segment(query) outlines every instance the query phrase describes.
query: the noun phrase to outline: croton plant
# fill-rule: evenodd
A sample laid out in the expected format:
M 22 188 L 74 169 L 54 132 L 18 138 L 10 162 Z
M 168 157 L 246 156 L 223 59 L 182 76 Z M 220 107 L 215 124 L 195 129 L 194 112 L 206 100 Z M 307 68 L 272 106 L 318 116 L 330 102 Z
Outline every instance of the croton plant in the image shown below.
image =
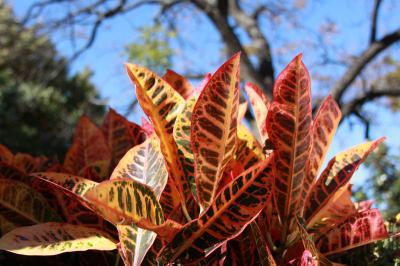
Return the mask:
M 358 167 L 384 138 L 367 142 L 353 147 L 336 155 L 319 174 L 324 159 L 341 117 L 341 112 L 332 97 L 327 96 L 313 118 L 312 110 L 310 78 L 300 54 L 292 60 L 276 80 L 271 102 L 256 85 L 248 83 L 245 88 L 256 122 L 256 136 L 241 122 L 248 107 L 246 103 L 240 104 L 240 55 L 236 54 L 211 75 L 207 75 L 202 83 L 195 89 L 184 77 L 170 70 L 162 77 L 139 65 L 127 64 L 126 69 L 136 88 L 137 99 L 150 121 L 144 120 L 142 127 L 130 122 L 111 109 L 100 128 L 84 116 L 80 120 L 71 146 L 62 164 L 50 159 L 19 153 L 14 155 L 5 146 L 0 146 L 0 249 L 23 255 L 54 255 L 67 252 L 94 250 L 105 252 L 116 249 L 126 265 L 333 265 L 332 256 L 360 246 L 390 237 L 379 211 L 371 207 L 372 201 L 353 203 L 350 180 Z

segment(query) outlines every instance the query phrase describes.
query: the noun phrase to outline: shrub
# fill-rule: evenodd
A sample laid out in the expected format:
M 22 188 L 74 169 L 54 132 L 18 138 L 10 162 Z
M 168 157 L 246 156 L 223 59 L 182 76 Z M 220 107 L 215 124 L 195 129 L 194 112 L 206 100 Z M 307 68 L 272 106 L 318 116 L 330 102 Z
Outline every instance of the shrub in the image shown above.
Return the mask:
M 0 204 L 20 215 L 34 216 L 30 226 L 23 227 L 10 216 L 0 216 L 2 225 L 8 223 L 12 224 L 0 240 L 1 249 L 24 255 L 48 255 L 92 249 L 109 250 L 117 248 L 126 265 L 184 264 L 269 265 L 334 265 L 329 259 L 348 250 L 390 237 L 378 210 L 371 207 L 370 201 L 356 203 L 352 201 L 350 180 L 354 172 L 384 138 L 364 143 L 337 154 L 317 177 L 333 136 L 341 118 L 341 113 L 333 98 L 329 96 L 324 100 L 315 116 L 312 116 L 310 77 L 300 55 L 294 58 L 276 80 L 272 102 L 253 84 L 246 84 L 245 88 L 256 120 L 258 139 L 241 123 L 248 104 L 239 104 L 240 85 L 239 66 L 240 57 L 237 53 L 196 88 L 177 73 L 170 71 L 162 78 L 141 66 L 126 64 L 128 74 L 136 86 L 137 99 L 150 120 L 141 127 L 126 120 L 114 111 L 110 111 L 101 130 L 85 116 L 80 120 L 72 145 L 63 163 L 37 167 L 35 157 L 28 160 L 35 166 L 22 171 L 17 159 L 4 147 L 0 149 L 1 173 L 0 186 L 2 190 Z M 10 198 L 27 199 L 17 186 L 25 188 L 38 203 L 25 208 Z M 109 226 L 108 222 L 116 226 L 117 231 Z M 45 199 L 43 193 L 52 194 Z

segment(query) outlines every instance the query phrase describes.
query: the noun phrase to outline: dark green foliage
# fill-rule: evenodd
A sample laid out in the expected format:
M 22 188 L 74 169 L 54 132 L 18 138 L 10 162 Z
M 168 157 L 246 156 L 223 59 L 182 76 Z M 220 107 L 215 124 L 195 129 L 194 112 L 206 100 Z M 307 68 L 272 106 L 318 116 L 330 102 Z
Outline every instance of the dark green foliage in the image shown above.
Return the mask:
M 74 126 L 81 114 L 85 113 L 97 120 L 104 115 L 104 107 L 98 104 L 99 96 L 95 88 L 90 81 L 91 71 L 87 70 L 73 75 L 69 75 L 69 67 L 64 58 L 58 54 L 54 45 L 47 37 L 39 34 L 35 26 L 27 28 L 17 21 L 11 9 L 0 1 L 0 137 L 1 143 L 7 146 L 12 150 L 34 154 L 52 155 L 57 154 L 61 159 L 71 140 Z

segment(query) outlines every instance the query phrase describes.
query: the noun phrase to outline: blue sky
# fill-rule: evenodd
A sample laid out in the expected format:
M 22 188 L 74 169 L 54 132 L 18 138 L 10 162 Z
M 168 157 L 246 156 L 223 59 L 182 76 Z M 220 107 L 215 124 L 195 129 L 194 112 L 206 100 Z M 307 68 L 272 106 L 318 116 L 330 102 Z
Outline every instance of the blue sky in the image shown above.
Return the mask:
M 329 55 L 333 58 L 340 58 L 345 52 L 356 54 L 365 49 L 368 42 L 369 22 L 373 1 L 324 0 L 318 1 L 308 0 L 309 4 L 301 11 L 298 21 L 302 26 L 288 23 L 284 21 L 277 25 L 270 25 L 267 21 L 263 21 L 264 30 L 270 41 L 273 52 L 277 55 L 273 60 L 278 73 L 292 57 L 302 51 L 305 64 L 309 66 L 312 76 L 331 74 L 333 78 L 337 78 L 344 71 L 344 67 L 332 66 L 318 66 L 321 51 L 317 44 L 312 43 L 314 33 L 320 31 L 321 25 L 330 26 L 333 22 L 338 30 L 324 38 L 324 43 L 330 50 Z M 123 65 L 127 57 L 124 50 L 127 45 L 137 40 L 138 35 L 134 30 L 148 23 L 158 9 L 151 7 L 146 7 L 133 12 L 123 15 L 111 20 L 103 25 L 93 46 L 73 64 L 72 71 L 79 71 L 86 67 L 90 67 L 94 73 L 92 81 L 98 87 L 103 98 L 107 99 L 110 106 L 122 112 L 134 97 L 134 89 L 125 72 Z M 201 72 L 213 72 L 225 59 L 221 52 L 222 46 L 219 35 L 207 19 L 189 10 L 183 10 L 179 16 L 181 24 L 178 28 L 186 39 L 184 44 L 172 40 L 172 46 L 178 55 L 174 62 L 174 69 L 181 73 L 190 70 L 197 70 Z M 398 137 L 400 128 L 399 118 L 399 114 L 392 114 L 375 105 L 371 105 L 371 114 L 376 115 L 375 124 L 371 132 L 372 139 L 382 135 L 386 135 L 390 144 L 400 151 L 400 141 Z M 338 151 L 355 145 L 363 141 L 363 128 L 355 121 L 353 126 L 346 122 L 339 128 L 331 149 L 329 158 Z M 378 26 L 379 36 L 400 26 L 398 18 L 400 11 L 399 1 L 387 0 L 381 8 L 381 16 L 385 21 Z M 70 55 L 72 50 L 63 33 L 51 35 L 61 54 Z M 329 84 L 314 79 L 313 86 L 314 95 L 327 95 Z M 28 0 L 8 1 L 13 4 L 17 14 L 22 14 L 31 3 L 36 1 Z M 360 170 L 353 181 L 359 184 L 363 182 L 366 171 Z M 391 53 L 396 58 L 400 60 L 398 51 L 399 45 L 392 48 Z M 131 120 L 140 121 L 140 115 L 130 116 Z

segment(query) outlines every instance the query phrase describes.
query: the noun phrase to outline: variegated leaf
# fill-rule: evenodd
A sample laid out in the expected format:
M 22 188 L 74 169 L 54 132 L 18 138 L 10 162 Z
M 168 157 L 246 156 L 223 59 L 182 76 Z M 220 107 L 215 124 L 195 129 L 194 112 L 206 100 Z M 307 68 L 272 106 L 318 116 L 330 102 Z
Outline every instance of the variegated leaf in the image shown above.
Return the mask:
M 146 134 L 144 130 L 138 125 L 134 123 L 129 121 L 114 110 L 111 107 L 104 121 L 102 128 L 107 144 L 111 151 L 111 164 L 110 169 L 114 169 L 114 168 L 125 154 L 128 150 L 137 145 L 141 144 L 146 138 Z
M 377 209 L 371 209 L 358 213 L 351 217 L 350 217 L 340 225 L 321 236 L 321 238 L 316 241 L 316 245 L 321 252 L 325 255 L 329 255 L 345 251 L 353 248 L 371 243 L 380 240 L 385 239 L 390 236 L 387 231 L 382 217 Z
M 250 266 L 255 265 L 257 256 L 257 249 L 256 244 L 252 236 L 252 232 L 250 226 L 247 226 L 239 235 L 232 239 L 227 242 L 227 254 L 223 265 L 233 265 Z
M 45 181 L 43 182 L 49 182 L 73 193 L 79 196 L 82 196 L 90 189 L 95 187 L 98 183 L 91 180 L 87 179 L 81 177 L 63 173 L 47 172 L 39 172 L 37 173 L 33 173 L 29 176 Z
M 154 135 L 141 144 L 136 146 L 129 150 L 121 160 L 113 172 L 110 179 L 130 178 L 147 185 L 151 187 L 157 198 L 159 198 L 166 184 L 168 177 L 168 173 L 165 166 L 163 156 L 160 149 L 160 140 Z
M 120 251 L 123 255 L 122 257 L 124 261 L 125 265 L 140 266 L 147 252 L 151 247 L 157 235 L 154 232 L 142 229 L 136 226 L 122 225 L 117 226 L 120 243 Z
M 249 168 L 259 161 L 266 159 L 262 148 L 258 141 L 246 127 L 242 125 L 238 125 L 237 130 L 237 146 L 236 150 L 235 159 L 243 165 L 244 169 L 248 169 Z
M 186 102 L 185 108 L 183 110 L 178 116 L 175 123 L 174 128 L 173 135 L 178 148 L 178 156 L 183 167 L 184 172 L 188 182 L 190 186 L 191 191 L 197 202 L 198 201 L 197 196 L 194 172 L 194 157 L 190 141 L 190 134 L 192 113 L 195 105 L 199 95 L 192 95 Z
M 0 144 L 0 162 L 3 162 L 11 165 L 12 164 L 14 155 L 13 154 L 6 146 Z
M 194 156 L 196 176 L 196 182 L 197 194 L 200 204 L 204 209 L 208 207 L 214 199 L 218 186 L 218 184 L 223 175 L 224 170 L 235 153 L 236 143 L 236 138 L 237 116 L 239 100 L 239 83 L 240 55 L 236 54 L 219 68 L 208 83 L 200 95 L 193 110 L 191 130 L 191 143 Z
M 103 180 L 108 174 L 111 158 L 111 154 L 102 131 L 92 122 L 86 116 L 82 116 L 77 126 L 72 145 L 68 151 L 65 158 L 63 167 L 67 172 L 75 175 L 82 176 L 89 168 L 93 168 L 96 173 Z M 98 182 L 102 180 L 94 180 Z
M 143 110 L 152 122 L 155 132 L 160 140 L 161 146 L 161 150 L 164 156 L 169 174 L 168 185 L 170 192 L 170 200 L 172 206 L 184 205 L 185 193 L 190 191 L 189 185 L 186 181 L 184 172 L 178 156 L 178 149 L 173 138 L 173 128 L 176 118 L 182 111 L 185 104 L 185 100 L 165 81 L 154 73 L 145 68 L 131 64 L 127 64 L 127 69 L 129 76 L 136 86 L 136 96 Z
M 159 254 L 162 249 L 166 244 L 166 241 L 164 241 L 159 237 L 157 237 L 153 243 L 153 244 L 146 254 L 146 255 L 143 260 L 142 265 L 145 266 L 158 266 L 157 262 L 157 258 Z
M 0 205 L 5 208 L 15 213 L 29 221 L 33 223 L 38 223 L 52 221 L 61 221 L 60 217 L 57 214 L 49 205 L 44 197 L 29 186 L 23 183 L 16 181 L 5 179 L 0 179 Z
M 0 249 L 23 255 L 39 255 L 43 256 L 48 255 L 55 255 L 66 252 L 83 251 L 94 249 L 97 250 L 111 250 L 116 249 L 116 244 L 103 232 L 95 229 L 82 226 L 60 223 L 45 223 L 36 225 L 18 228 L 4 235 L 0 240 Z
M 319 109 L 315 118 L 312 128 L 312 146 L 311 150 L 306 178 L 304 179 L 303 188 L 300 206 L 304 206 L 304 202 L 317 175 L 322 165 L 330 145 L 332 139 L 335 133 L 340 121 L 341 117 L 341 112 L 337 104 L 332 96 L 328 96 L 323 102 Z
M 301 59 L 301 55 L 297 55 L 281 73 L 275 82 L 273 95 L 274 99 L 269 109 L 266 122 L 267 126 L 267 133 L 275 148 L 275 161 L 274 165 L 275 185 L 275 200 L 279 213 L 280 218 L 283 224 L 292 216 L 300 213 L 299 203 L 301 196 L 303 181 L 306 175 L 306 168 L 311 147 L 311 127 L 312 121 L 311 104 L 310 77 L 306 68 Z
M 258 130 L 262 142 L 263 144 L 267 138 L 268 140 L 268 135 L 266 121 L 268 111 L 270 104 L 267 96 L 263 93 L 261 89 L 254 84 L 249 82 L 245 84 L 245 89 L 247 94 L 254 113 L 255 118 Z
M 160 258 L 164 263 L 178 261 L 186 263 L 185 259 L 189 258 L 194 261 L 201 258 L 205 255 L 205 250 L 210 248 L 214 249 L 219 247 L 223 242 L 236 236 L 242 232 L 246 225 L 256 218 L 258 214 L 265 206 L 269 199 L 271 192 L 272 173 L 271 172 L 271 159 L 266 159 L 244 172 L 221 190 L 212 203 L 198 218 L 185 225 L 175 236 L 162 252 Z
M 125 225 L 135 224 L 141 228 L 153 231 L 162 237 L 166 239 L 170 238 L 176 231 L 180 229 L 180 225 L 170 220 L 165 221 L 162 209 L 155 194 L 148 186 L 131 179 L 116 179 L 102 182 L 97 186 L 90 190 L 85 194 L 85 198 L 90 202 L 92 207 L 107 220 L 114 224 Z
M 347 184 L 356 170 L 371 152 L 376 148 L 378 144 L 382 142 L 385 138 L 381 138 L 375 141 L 372 141 L 361 144 L 340 153 L 335 156 L 328 164 L 315 184 L 312 186 L 311 191 L 305 202 L 304 215 L 305 220 L 309 223 L 313 218 L 332 198 L 339 189 Z
M 110 179 L 130 178 L 150 186 L 153 190 L 158 200 L 159 199 L 163 191 L 167 181 L 168 173 L 165 167 L 164 160 L 160 150 L 160 144 L 158 138 L 154 135 L 143 143 L 133 148 L 123 157 L 114 171 Z M 117 225 L 118 233 L 121 245 L 120 246 L 120 251 L 126 265 L 140 265 L 149 248 L 151 247 L 157 235 L 154 232 L 139 228 L 135 225 Z
M 325 266 L 333 266 L 332 262 L 330 261 L 323 255 L 320 252 L 316 247 L 313 236 L 308 233 L 305 227 L 301 224 L 297 218 L 296 219 L 296 223 L 300 234 L 301 240 L 303 244 L 305 250 L 310 252 L 315 261 L 316 265 Z M 304 255 L 305 255 L 303 251 L 303 257 L 302 255 L 301 263 L 303 263 Z
M 212 74 L 211 73 L 207 73 L 203 79 L 196 88 L 193 92 L 191 96 L 192 96 L 196 94 L 200 94 L 203 90 L 210 80 L 212 76 Z
M 89 203 L 83 196 L 88 190 L 96 186 L 99 183 L 80 177 L 61 173 L 43 172 L 31 174 L 31 177 L 34 177 L 33 187 L 38 190 L 43 194 L 46 192 L 46 198 L 55 198 L 57 208 L 63 215 L 67 223 L 82 225 L 107 232 L 112 236 L 116 236 L 116 231 L 114 227 L 93 211 L 94 208 Z
M 258 252 L 260 264 L 264 266 L 277 266 L 277 265 L 269 247 L 265 240 L 263 235 L 258 225 L 255 221 L 254 221 L 250 223 L 250 226 L 253 238 L 255 239 L 256 247 Z
M 163 79 L 171 85 L 173 89 L 175 89 L 184 99 L 188 99 L 193 92 L 194 88 L 186 78 L 177 73 L 172 70 L 168 69 L 166 73 L 164 74 Z
M 308 222 L 307 227 L 314 232 L 320 235 L 333 228 L 340 224 L 349 217 L 357 212 L 351 198 L 352 196 L 351 185 L 347 184 L 339 189 L 335 194 L 330 201 L 326 203 L 314 217 Z

